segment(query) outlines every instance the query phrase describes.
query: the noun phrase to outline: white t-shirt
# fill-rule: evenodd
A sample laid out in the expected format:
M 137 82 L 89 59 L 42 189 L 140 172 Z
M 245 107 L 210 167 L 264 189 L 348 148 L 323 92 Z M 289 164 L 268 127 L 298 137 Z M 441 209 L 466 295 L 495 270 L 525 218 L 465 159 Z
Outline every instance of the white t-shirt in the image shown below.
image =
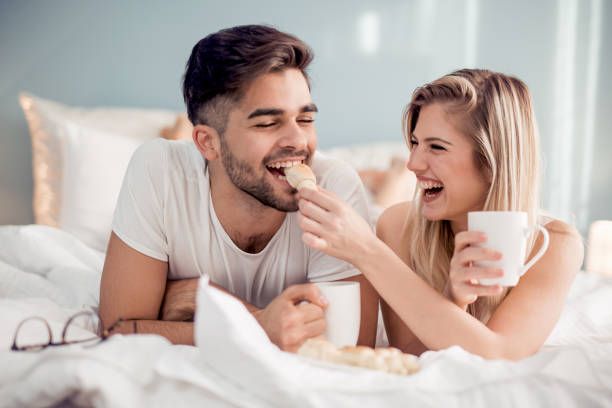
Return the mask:
M 238 248 L 229 237 L 217 217 L 212 202 L 206 161 L 191 141 L 171 141 L 156 139 L 140 146 L 134 154 L 126 172 L 114 216 L 112 230 L 123 242 L 143 254 L 168 263 L 168 279 L 195 278 L 207 273 L 212 281 L 244 300 L 259 307 L 264 307 L 290 285 L 308 282 L 332 281 L 360 274 L 352 265 L 305 246 L 301 240 L 302 231 L 297 224 L 296 212 L 288 213 L 279 229 L 264 249 L 258 253 L 247 253 Z M 348 203 L 367 220 L 368 212 L 365 191 L 357 174 L 348 164 L 328 158 L 317 152 L 313 157 L 312 168 L 321 187 L 332 191 Z

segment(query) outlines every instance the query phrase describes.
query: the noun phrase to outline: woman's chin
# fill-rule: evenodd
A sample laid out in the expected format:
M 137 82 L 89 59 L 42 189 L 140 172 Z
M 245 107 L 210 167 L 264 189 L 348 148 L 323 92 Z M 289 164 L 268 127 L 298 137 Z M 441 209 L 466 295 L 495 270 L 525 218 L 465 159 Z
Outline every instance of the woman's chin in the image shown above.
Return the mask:
M 421 215 L 426 219 L 429 221 L 438 221 L 444 219 L 443 214 L 442 214 L 438 211 L 433 211 L 428 209 L 424 207 L 422 210 Z

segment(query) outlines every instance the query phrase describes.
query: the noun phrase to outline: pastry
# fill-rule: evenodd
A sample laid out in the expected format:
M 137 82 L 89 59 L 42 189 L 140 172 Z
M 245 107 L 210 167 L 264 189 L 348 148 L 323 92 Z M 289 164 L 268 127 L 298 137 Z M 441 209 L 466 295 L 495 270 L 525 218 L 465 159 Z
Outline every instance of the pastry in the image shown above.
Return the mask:
M 286 168 L 285 171 L 285 176 L 289 184 L 294 188 L 298 190 L 305 187 L 310 188 L 316 188 L 316 179 L 310 167 L 304 164 L 298 164 L 298 165 Z
M 326 340 L 319 338 L 314 338 L 306 341 L 301 347 L 298 352 L 300 355 L 318 360 L 330 362 L 340 362 L 340 351 L 331 343 Z
M 346 364 L 354 366 L 378 370 L 400 375 L 408 375 L 414 373 L 420 369 L 417 358 L 413 355 L 403 353 L 398 349 L 392 347 L 375 349 L 364 346 L 349 346 L 338 349 L 331 343 L 323 339 L 308 339 L 298 351 L 299 355 L 324 361 L 335 363 Z

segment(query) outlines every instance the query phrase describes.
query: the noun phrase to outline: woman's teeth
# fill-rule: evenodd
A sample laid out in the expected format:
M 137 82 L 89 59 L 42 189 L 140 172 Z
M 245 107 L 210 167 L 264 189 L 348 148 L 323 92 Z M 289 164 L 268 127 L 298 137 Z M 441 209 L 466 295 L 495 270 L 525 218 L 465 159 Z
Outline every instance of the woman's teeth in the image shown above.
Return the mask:
M 443 185 L 440 183 L 428 181 L 420 181 L 419 184 L 420 188 L 424 190 L 428 190 L 434 188 L 443 188 Z
M 425 198 L 426 202 L 430 202 L 436 199 L 442 191 L 444 187 L 442 183 L 433 181 L 419 181 L 419 186 L 423 192 L 423 197 Z

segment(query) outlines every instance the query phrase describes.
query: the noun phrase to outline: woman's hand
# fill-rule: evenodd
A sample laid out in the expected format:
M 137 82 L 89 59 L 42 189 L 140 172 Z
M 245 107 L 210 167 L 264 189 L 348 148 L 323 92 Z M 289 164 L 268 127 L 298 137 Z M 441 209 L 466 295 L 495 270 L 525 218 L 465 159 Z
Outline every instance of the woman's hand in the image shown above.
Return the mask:
M 367 256 L 368 250 L 375 247 L 372 243 L 378 240 L 369 224 L 352 208 L 331 192 L 318 187 L 317 189 L 303 188 L 298 195 L 299 205 L 298 222 L 303 231 L 302 241 L 311 248 L 323 251 L 327 254 L 346 261 L 356 266 L 361 256 Z
M 499 268 L 474 266 L 474 263 L 481 261 L 498 261 L 502 258 L 502 254 L 498 251 L 488 248 L 473 246 L 475 244 L 485 243 L 487 239 L 485 234 L 481 232 L 469 231 L 459 232 L 455 237 L 455 249 L 450 265 L 449 279 L 446 290 L 456 304 L 465 310 L 467 306 L 475 301 L 480 296 L 492 296 L 500 294 L 502 290 L 500 285 L 487 286 L 478 284 L 480 279 L 495 278 L 503 277 L 503 270 Z

